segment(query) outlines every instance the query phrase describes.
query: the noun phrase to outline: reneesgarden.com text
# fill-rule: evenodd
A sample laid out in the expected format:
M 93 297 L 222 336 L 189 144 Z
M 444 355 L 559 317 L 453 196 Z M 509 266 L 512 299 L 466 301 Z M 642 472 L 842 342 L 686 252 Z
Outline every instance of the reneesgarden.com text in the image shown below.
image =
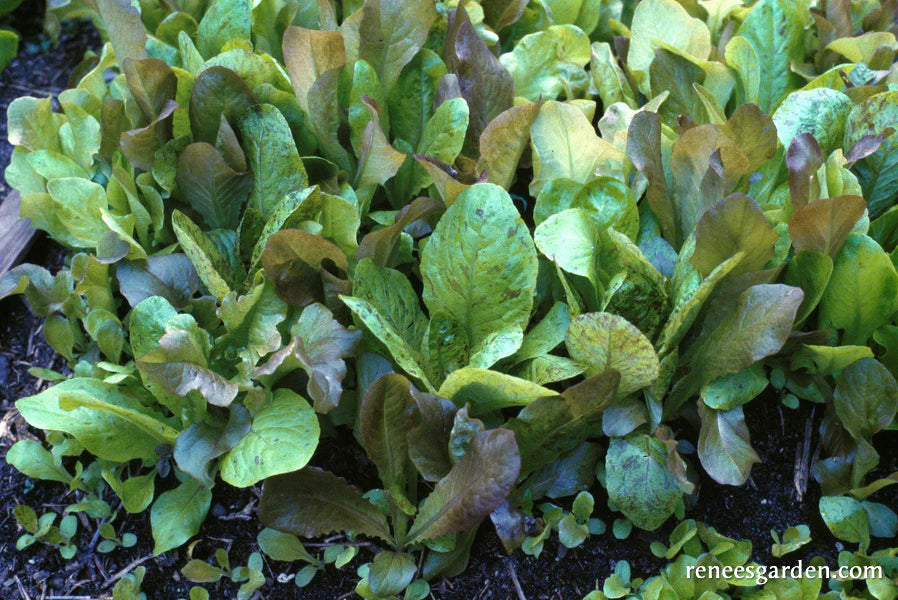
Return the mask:
M 797 578 L 816 578 L 846 580 L 862 580 L 884 578 L 884 572 L 882 567 L 877 565 L 857 566 L 843 566 L 833 569 L 826 565 L 806 565 L 800 560 L 796 565 L 788 566 L 742 565 L 737 566 L 709 565 L 690 565 L 686 567 L 686 577 L 699 579 L 750 580 L 762 585 L 772 579 Z

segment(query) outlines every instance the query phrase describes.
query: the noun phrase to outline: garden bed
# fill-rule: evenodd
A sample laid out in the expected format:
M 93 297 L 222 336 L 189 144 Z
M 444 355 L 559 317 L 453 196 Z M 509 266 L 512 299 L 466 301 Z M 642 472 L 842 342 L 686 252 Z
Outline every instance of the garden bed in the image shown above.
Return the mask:
M 22 37 L 19 55 L 0 76 L 0 103 L 6 111 L 17 97 L 52 98 L 52 105 L 19 102 L 17 186 L 41 229 L 16 278 L 0 279 L 0 294 L 24 293 L 51 332 L 18 295 L 0 298 L 0 599 L 106 598 L 137 573 L 147 600 L 236 597 L 238 584 L 250 580 L 240 600 L 323 600 L 401 596 L 442 600 L 604 600 L 628 595 L 657 600 L 657 582 L 677 587 L 683 565 L 738 557 L 737 540 L 751 542 L 751 560 L 766 565 L 839 564 L 872 556 L 895 570 L 856 594 L 876 600 L 894 600 L 898 574 L 892 509 L 898 508 L 898 385 L 898 249 L 891 120 L 898 124 L 893 6 L 842 15 L 833 1 L 813 21 L 833 45 L 812 51 L 810 16 L 779 0 L 712 15 L 692 2 L 645 0 L 643 14 L 617 4 L 593 23 L 585 12 L 559 25 L 541 1 L 512 12 L 501 2 L 462 3 L 367 0 L 354 14 L 274 15 L 228 0 L 184 4 L 183 13 L 147 0 L 142 17 L 125 0 L 90 1 L 111 26 L 107 49 L 89 20 L 63 20 L 58 47 L 42 33 L 43 5 L 26 1 L 9 21 Z M 69 540 L 16 548 L 24 518 L 20 505 L 61 516 L 78 502 L 77 533 Z M 783 57 L 758 45 L 787 31 L 756 16 L 767 10 L 788 21 L 791 60 L 775 91 L 752 88 L 751 60 L 782 66 Z M 425 577 L 425 558 L 447 561 L 472 525 L 478 527 L 466 565 L 459 575 Z M 275 560 L 267 526 L 299 537 L 316 559 Z M 393 40 L 408 56 L 390 59 L 388 10 L 405 5 L 412 30 Z M 559 465 L 579 474 L 555 497 L 538 479 Z M 809 535 L 783 556 L 770 534 L 806 524 Z M 352 546 L 359 552 L 341 569 L 316 558 Z M 0 169 L 12 159 L 5 117 L 0 125 Z M 689 32 L 654 31 L 661 10 Z M 309 510 L 332 500 L 308 482 L 328 481 L 337 508 Z M 401 85 L 422 93 L 420 107 L 403 104 Z M 107 436 L 116 426 L 131 433 L 134 449 Z M 296 588 L 301 560 L 316 574 L 310 584 Z M 250 32 L 223 12 L 242 5 Z M 58 117 L 45 140 L 30 117 L 49 120 Z M 855 34 L 880 45 L 852 50 Z M 543 522 L 555 528 L 539 553 Z M 97 143 L 85 152 L 74 129 Z M 365 498 L 318 467 L 369 493 Z M 72 428 L 57 416 L 75 410 Z M 61 106 L 56 96 L 80 84 Z M 730 581 L 707 589 L 729 594 Z M 138 600 L 123 588 L 115 600 Z M 68 203 L 87 208 L 70 217 Z
M 775 396 L 751 404 L 745 415 L 762 462 L 755 467 L 749 484 L 739 488 L 722 487 L 705 477 L 697 505 L 687 510 L 687 517 L 706 522 L 727 536 L 752 540 L 754 560 L 762 564 L 794 564 L 822 555 L 830 565 L 836 564 L 836 541 L 823 524 L 818 511 L 819 488 L 811 482 L 802 500 L 798 501 L 795 483 L 795 458 L 803 449 L 808 420 L 812 420 L 810 446 L 816 448 L 819 413 L 804 405 L 798 410 L 785 409 Z M 610 531 L 558 556 L 559 545 L 555 542 L 537 559 L 518 553 L 509 558 L 492 530 L 483 526 L 474 547 L 471 561 L 464 575 L 432 585 L 435 600 L 500 600 L 517 598 L 511 570 L 528 600 L 578 600 L 612 573 L 616 561 L 629 560 L 635 576 L 649 576 L 665 564 L 648 550 L 651 542 L 666 539 L 675 522 L 655 532 L 635 532 L 626 540 L 615 539 Z M 0 440 L 0 521 L 0 582 L 1 597 L 18 598 L 13 576 L 18 576 L 26 592 L 34 598 L 42 594 L 103 596 L 111 591 L 111 576 L 153 554 L 147 515 L 131 516 L 126 529 L 138 535 L 137 546 L 106 556 L 88 552 L 72 561 L 63 561 L 52 547 L 38 546 L 21 553 L 15 550 L 15 539 L 23 532 L 12 517 L 12 508 L 21 501 L 32 506 L 63 507 L 71 502 L 63 485 L 30 481 L 3 461 L 4 447 L 16 438 Z M 40 324 L 17 298 L 0 301 L 0 355 L 11 359 L 2 411 L 12 413 L 10 399 L 37 391 L 41 384 L 27 373 L 29 366 L 58 367 L 58 358 L 37 333 Z M 198 535 L 194 557 L 210 557 L 218 547 L 227 549 L 232 560 L 240 564 L 259 546 L 254 541 L 262 527 L 253 516 L 259 489 L 245 490 L 222 486 L 216 489 L 212 513 Z M 278 576 L 291 571 L 282 563 L 268 561 L 266 572 L 269 582 L 260 592 L 268 600 L 333 600 L 352 593 L 357 579 L 347 570 L 327 569 L 307 588 L 299 592 L 292 584 L 276 583 Z M 191 585 L 176 572 L 188 561 L 183 551 L 173 551 L 141 562 L 147 569 L 144 589 L 154 598 L 185 597 Z M 348 439 L 325 441 L 311 463 L 328 468 L 358 485 L 370 483 L 371 464 L 358 452 L 345 457 Z M 772 558 L 770 529 L 780 531 L 802 522 L 811 525 L 813 543 L 785 559 Z M 882 476 L 898 469 L 898 432 L 890 432 L 883 443 Z M 59 253 L 43 244 L 27 260 L 57 266 Z M 886 490 L 879 502 L 898 507 L 898 490 Z M 79 537 L 80 546 L 89 549 L 94 525 Z M 213 593 L 227 597 L 234 585 L 223 581 Z M 606 510 L 599 516 L 610 523 L 615 515 Z

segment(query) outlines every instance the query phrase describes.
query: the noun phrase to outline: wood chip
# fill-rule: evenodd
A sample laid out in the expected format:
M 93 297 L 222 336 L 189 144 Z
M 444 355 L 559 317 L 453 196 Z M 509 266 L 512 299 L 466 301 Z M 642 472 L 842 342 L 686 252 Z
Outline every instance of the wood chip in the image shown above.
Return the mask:
M 37 231 L 31 228 L 28 220 L 20 218 L 21 197 L 17 191 L 12 191 L 0 204 L 0 276 L 2 276 L 19 262 L 29 247 Z

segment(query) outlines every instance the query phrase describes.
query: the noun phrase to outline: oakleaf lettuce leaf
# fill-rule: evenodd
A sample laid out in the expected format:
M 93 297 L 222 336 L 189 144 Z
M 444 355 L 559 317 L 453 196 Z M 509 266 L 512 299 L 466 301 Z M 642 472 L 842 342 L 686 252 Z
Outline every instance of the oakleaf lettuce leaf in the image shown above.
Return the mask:
M 347 368 L 344 359 L 353 355 L 362 332 L 346 330 L 325 306 L 316 303 L 306 307 L 297 322 L 289 329 L 293 338 L 289 344 L 271 355 L 268 360 L 255 369 L 255 377 L 273 376 L 274 381 L 297 368 L 302 368 L 308 375 L 308 392 L 317 412 L 326 413 L 338 406 L 343 389 L 342 384 Z

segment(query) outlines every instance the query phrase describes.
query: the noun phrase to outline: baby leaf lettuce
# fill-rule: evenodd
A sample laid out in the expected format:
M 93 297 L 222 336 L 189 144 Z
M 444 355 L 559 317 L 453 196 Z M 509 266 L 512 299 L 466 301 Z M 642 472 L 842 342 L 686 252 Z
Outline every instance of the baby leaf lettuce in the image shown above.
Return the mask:
M 579 495 L 572 514 L 534 503 L 582 492 L 600 482 L 621 519 L 613 531 L 658 528 L 698 494 L 697 463 L 720 484 L 743 485 L 760 456 L 751 447 L 747 415 L 774 400 L 822 403 L 823 458 L 812 469 L 823 490 L 824 521 L 856 544 L 890 529 L 890 515 L 865 498 L 893 479 L 866 480 L 880 460 L 874 442 L 895 425 L 897 213 L 894 206 L 894 46 L 887 9 L 833 2 L 819 9 L 779 0 L 754 2 L 436 2 L 370 0 L 338 4 L 223 0 L 178 3 L 101 1 L 89 3 L 110 42 L 79 71 L 79 83 L 59 96 L 59 110 L 47 99 L 19 98 L 7 109 L 13 153 L 6 180 L 22 194 L 23 215 L 73 252 L 60 273 L 24 265 L 0 277 L 0 297 L 20 293 L 44 322 L 44 338 L 67 360 L 73 376 L 17 404 L 26 421 L 49 432 L 54 452 L 98 457 L 96 484 L 62 471 L 39 445 L 19 444 L 9 454 L 23 471 L 64 482 L 98 498 L 108 484 L 129 512 L 149 509 L 158 553 L 176 547 L 197 533 L 218 478 L 234 486 L 263 485 L 261 518 L 273 528 L 306 537 L 348 531 L 380 538 L 387 548 L 362 570 L 359 594 L 383 598 L 417 586 L 414 553 L 427 548 L 420 575 L 454 574 L 464 567 L 478 525 L 489 516 L 506 548 L 539 552 L 554 527 L 571 546 L 600 528 L 589 520 L 593 496 Z M 351 431 L 375 466 L 383 487 L 364 491 L 314 465 L 318 437 L 339 427 Z M 734 543 L 693 522 L 664 554 Z M 606 588 L 613 597 L 627 595 L 624 570 Z M 543 532 L 524 532 L 543 515 Z

